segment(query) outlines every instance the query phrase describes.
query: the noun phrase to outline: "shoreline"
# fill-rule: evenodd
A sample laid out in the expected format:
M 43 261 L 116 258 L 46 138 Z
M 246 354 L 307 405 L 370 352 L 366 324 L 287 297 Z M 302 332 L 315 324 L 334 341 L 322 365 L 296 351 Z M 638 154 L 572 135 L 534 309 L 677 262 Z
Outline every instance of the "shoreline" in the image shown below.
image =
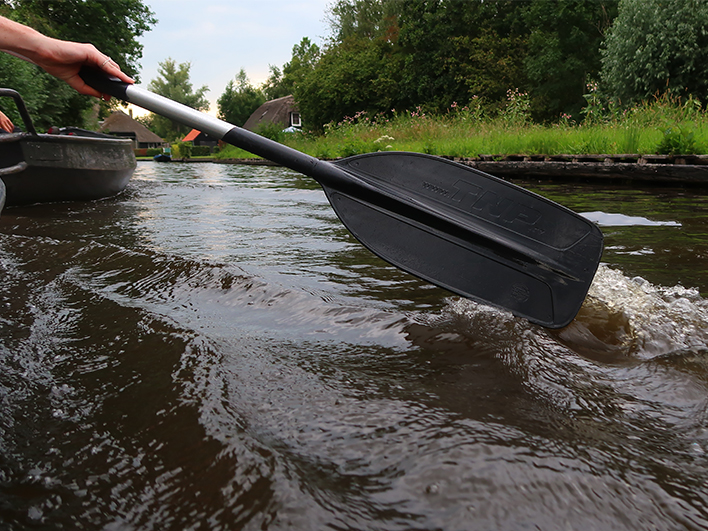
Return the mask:
M 442 158 L 453 161 L 501 178 L 527 178 L 577 180 L 642 182 L 649 184 L 677 184 L 708 185 L 708 155 L 655 155 L 622 154 L 618 155 L 559 155 L 549 156 L 507 155 L 482 155 L 474 158 L 443 156 Z M 202 163 L 235 164 L 261 166 L 278 166 L 278 164 L 261 158 L 245 159 L 230 159 L 201 158 L 170 161 L 177 163 Z M 340 159 L 321 159 L 329 161 Z M 152 159 L 138 159 L 148 161 Z

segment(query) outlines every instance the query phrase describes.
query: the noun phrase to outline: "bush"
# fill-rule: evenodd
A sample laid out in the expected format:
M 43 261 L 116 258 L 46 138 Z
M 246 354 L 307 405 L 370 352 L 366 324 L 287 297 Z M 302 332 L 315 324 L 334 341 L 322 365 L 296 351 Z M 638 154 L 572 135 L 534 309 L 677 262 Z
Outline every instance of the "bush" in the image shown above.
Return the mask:
M 178 143 L 172 144 L 171 148 L 172 150 L 172 157 L 174 158 L 187 159 L 191 158 L 192 154 L 193 146 L 192 142 L 180 142 Z
M 191 152 L 191 156 L 207 156 L 211 155 L 211 148 L 208 146 L 193 146 Z
M 275 123 L 267 122 L 263 122 L 258 128 L 256 132 L 260 135 L 275 141 L 282 143 L 285 137 L 285 133 L 283 131 L 283 125 Z
M 657 154 L 678 155 L 694 154 L 699 152 L 694 133 L 691 127 L 676 125 L 663 131 L 663 137 L 657 148 Z
M 704 31 L 708 23 L 708 4 L 703 0 L 666 1 L 662 0 L 623 0 L 619 5 L 619 14 L 606 38 L 603 53 L 602 79 L 605 87 L 612 97 L 627 104 L 647 99 L 654 94 L 671 91 L 680 96 L 692 95 L 703 98 L 708 92 L 708 76 L 704 65 L 708 62 L 708 41 Z

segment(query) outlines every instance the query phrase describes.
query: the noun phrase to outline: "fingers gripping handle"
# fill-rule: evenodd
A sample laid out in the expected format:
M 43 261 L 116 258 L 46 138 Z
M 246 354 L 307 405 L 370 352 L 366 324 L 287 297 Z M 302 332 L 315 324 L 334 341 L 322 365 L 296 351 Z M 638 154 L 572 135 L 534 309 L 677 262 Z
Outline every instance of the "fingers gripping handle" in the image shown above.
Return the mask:
M 122 81 L 117 78 L 108 76 L 102 71 L 93 67 L 83 66 L 80 70 L 79 74 L 85 83 L 100 92 L 117 98 L 123 101 L 127 101 L 127 96 L 126 91 L 129 84 Z

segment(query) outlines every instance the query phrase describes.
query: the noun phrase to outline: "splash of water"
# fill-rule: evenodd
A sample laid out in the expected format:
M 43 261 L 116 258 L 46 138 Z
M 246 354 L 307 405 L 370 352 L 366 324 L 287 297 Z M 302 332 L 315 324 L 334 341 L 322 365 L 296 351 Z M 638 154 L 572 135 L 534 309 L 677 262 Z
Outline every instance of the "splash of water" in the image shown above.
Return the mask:
M 548 332 L 549 336 L 556 339 L 560 344 L 587 358 L 612 363 L 630 360 L 652 359 L 678 352 L 692 352 L 705 350 L 708 343 L 708 301 L 701 296 L 698 290 L 677 285 L 672 287 L 656 286 L 640 277 L 629 278 L 620 271 L 601 265 L 592 284 L 585 302 L 574 321 L 562 330 Z M 509 333 L 514 329 L 513 336 L 524 335 L 539 328 L 514 318 L 506 312 L 476 304 L 470 301 L 459 299 L 451 302 L 449 312 L 464 318 L 476 331 L 485 328 Z

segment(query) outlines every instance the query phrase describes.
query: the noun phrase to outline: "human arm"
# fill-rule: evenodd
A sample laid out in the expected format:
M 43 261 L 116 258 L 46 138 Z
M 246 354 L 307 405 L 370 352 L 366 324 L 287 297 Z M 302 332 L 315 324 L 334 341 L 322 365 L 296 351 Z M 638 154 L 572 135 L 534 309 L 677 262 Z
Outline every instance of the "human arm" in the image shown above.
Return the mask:
M 98 67 L 107 74 L 118 78 L 127 83 L 133 83 L 132 79 L 120 70 L 119 66 L 110 58 L 96 49 L 93 45 L 89 44 L 58 40 L 46 36 L 33 29 L 0 16 L 0 50 L 4 51 L 37 65 L 50 74 L 64 81 L 80 93 L 106 99 L 111 97 L 103 95 L 85 83 L 78 74 L 82 65 Z

